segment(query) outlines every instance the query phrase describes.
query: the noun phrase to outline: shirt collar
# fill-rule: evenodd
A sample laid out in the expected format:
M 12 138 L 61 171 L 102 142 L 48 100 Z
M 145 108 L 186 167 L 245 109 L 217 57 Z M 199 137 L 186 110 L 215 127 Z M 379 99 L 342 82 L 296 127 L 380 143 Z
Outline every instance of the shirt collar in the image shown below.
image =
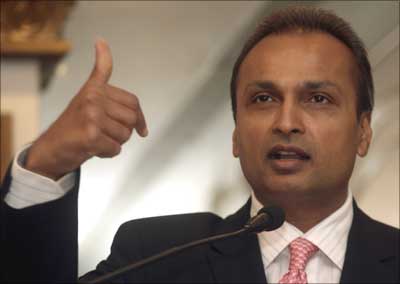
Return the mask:
M 352 193 L 349 189 L 345 203 L 338 209 L 304 234 L 304 233 L 291 224 L 285 221 L 281 227 L 273 231 L 258 233 L 259 244 L 263 258 L 264 265 L 268 267 L 280 253 L 284 251 L 292 241 L 298 237 L 302 237 L 310 241 L 318 247 L 320 251 L 328 257 L 339 269 L 343 268 L 345 253 L 347 245 L 347 241 L 353 217 Z M 252 191 L 251 211 L 250 212 L 252 218 L 263 206 L 257 199 Z

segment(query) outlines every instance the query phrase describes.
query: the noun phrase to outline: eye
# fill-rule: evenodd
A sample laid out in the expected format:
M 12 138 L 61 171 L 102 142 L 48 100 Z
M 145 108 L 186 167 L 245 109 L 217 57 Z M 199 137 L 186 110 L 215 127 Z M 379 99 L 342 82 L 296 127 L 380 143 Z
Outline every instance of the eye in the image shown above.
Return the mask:
M 325 95 L 321 94 L 313 94 L 310 100 L 312 103 L 325 104 L 329 103 L 330 101 Z
M 257 95 L 252 98 L 252 102 L 255 103 L 269 102 L 273 101 L 273 100 L 272 96 L 264 94 L 261 94 Z

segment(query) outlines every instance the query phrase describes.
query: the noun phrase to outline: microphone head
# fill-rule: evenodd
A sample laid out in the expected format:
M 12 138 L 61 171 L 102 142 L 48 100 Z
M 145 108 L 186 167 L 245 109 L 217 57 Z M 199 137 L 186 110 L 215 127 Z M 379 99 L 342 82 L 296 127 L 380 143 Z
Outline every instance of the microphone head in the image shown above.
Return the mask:
M 247 232 L 253 232 L 258 233 L 264 231 L 271 231 L 276 229 L 280 227 L 284 223 L 285 219 L 285 214 L 282 208 L 275 206 L 269 206 L 267 207 L 263 207 L 257 214 L 257 215 L 250 219 L 248 223 L 244 227 Z
M 264 207 L 258 211 L 257 215 L 263 214 L 264 213 L 268 215 L 268 217 L 266 221 L 264 231 L 271 231 L 277 229 L 284 223 L 285 219 L 285 214 L 282 208 L 274 205 L 271 206 L 265 207 Z

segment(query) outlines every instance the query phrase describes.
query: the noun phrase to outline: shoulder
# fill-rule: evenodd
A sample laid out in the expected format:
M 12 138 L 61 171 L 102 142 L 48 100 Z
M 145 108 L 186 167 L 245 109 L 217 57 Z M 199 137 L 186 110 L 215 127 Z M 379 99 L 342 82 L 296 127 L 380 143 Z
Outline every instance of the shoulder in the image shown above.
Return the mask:
M 383 223 L 374 219 L 359 209 L 358 209 L 356 214 L 358 214 L 360 218 L 357 218 L 361 226 L 365 229 L 365 233 L 373 237 L 377 238 L 383 243 L 387 242 L 390 243 L 398 243 L 399 239 L 400 230 L 394 227 Z
M 191 236 L 196 236 L 199 234 L 211 232 L 217 223 L 222 222 L 222 218 L 212 213 L 205 212 L 203 213 L 182 214 L 174 215 L 162 216 L 145 218 L 129 221 L 121 225 L 120 229 L 120 233 L 125 234 L 129 234 L 138 230 L 144 233 L 152 235 L 157 234 L 162 234 L 167 236 L 171 235 L 177 237 L 174 235 L 184 235 L 186 239 Z
M 398 271 L 399 254 L 400 229 L 390 226 L 379 221 L 375 220 L 357 208 L 354 212 L 355 212 L 353 223 L 353 244 L 358 241 L 360 246 L 378 259 L 390 266 L 390 264 L 394 264 L 394 270 Z
M 353 222 L 349 232 L 344 265 L 343 264 L 342 282 L 379 283 L 398 282 L 399 264 L 399 229 L 393 227 L 373 219 L 366 214 L 354 204 L 354 213 Z
M 224 219 L 212 213 L 193 213 L 187 214 L 163 216 L 146 218 L 129 221 L 121 225 L 118 230 L 114 239 L 113 246 L 117 246 L 121 250 L 132 250 L 141 251 L 145 254 L 151 254 L 179 245 L 202 238 L 210 236 Z

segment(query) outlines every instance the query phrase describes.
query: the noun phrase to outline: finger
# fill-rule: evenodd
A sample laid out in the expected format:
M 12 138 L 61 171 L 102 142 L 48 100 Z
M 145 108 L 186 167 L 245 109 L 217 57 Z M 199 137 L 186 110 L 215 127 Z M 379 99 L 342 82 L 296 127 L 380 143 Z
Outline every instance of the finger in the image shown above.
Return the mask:
M 95 64 L 89 79 L 90 81 L 94 81 L 100 84 L 106 84 L 109 80 L 111 76 L 112 72 L 113 65 L 111 51 L 107 43 L 104 39 L 97 39 L 95 44 L 96 56 L 95 60 Z
M 127 141 L 130 137 L 132 132 L 131 130 L 120 123 L 119 122 L 109 118 L 107 118 L 101 123 L 100 128 L 103 134 L 107 135 L 110 138 L 117 142 L 121 145 Z
M 113 86 L 107 85 L 106 88 L 106 92 L 108 97 L 118 103 L 123 104 L 133 110 L 137 112 L 137 119 L 135 128 L 140 136 L 145 137 L 148 135 L 148 130 L 145 118 L 138 99 L 135 95 L 128 92 L 122 89 Z
M 140 105 L 139 104 L 138 115 L 136 130 L 141 137 L 146 137 L 148 134 L 148 130 L 144 115 L 141 109 Z
M 106 98 L 106 102 L 105 103 L 106 107 L 105 111 L 108 117 L 119 122 L 120 123 L 131 130 L 136 126 L 137 119 L 138 115 L 137 116 L 137 111 L 127 107 L 125 105 L 118 103 L 113 100 L 109 98 Z
M 105 86 L 105 92 L 107 93 L 107 97 L 120 104 L 122 104 L 131 109 L 135 111 L 138 109 L 139 102 L 138 98 L 134 94 L 127 91 L 123 89 L 108 84 L 106 85 Z
M 95 152 L 95 156 L 102 157 L 102 158 L 111 157 L 115 156 L 119 154 L 121 150 L 121 145 L 116 141 L 104 134 L 101 134 L 98 140 L 98 143 L 96 143 L 94 151 Z

